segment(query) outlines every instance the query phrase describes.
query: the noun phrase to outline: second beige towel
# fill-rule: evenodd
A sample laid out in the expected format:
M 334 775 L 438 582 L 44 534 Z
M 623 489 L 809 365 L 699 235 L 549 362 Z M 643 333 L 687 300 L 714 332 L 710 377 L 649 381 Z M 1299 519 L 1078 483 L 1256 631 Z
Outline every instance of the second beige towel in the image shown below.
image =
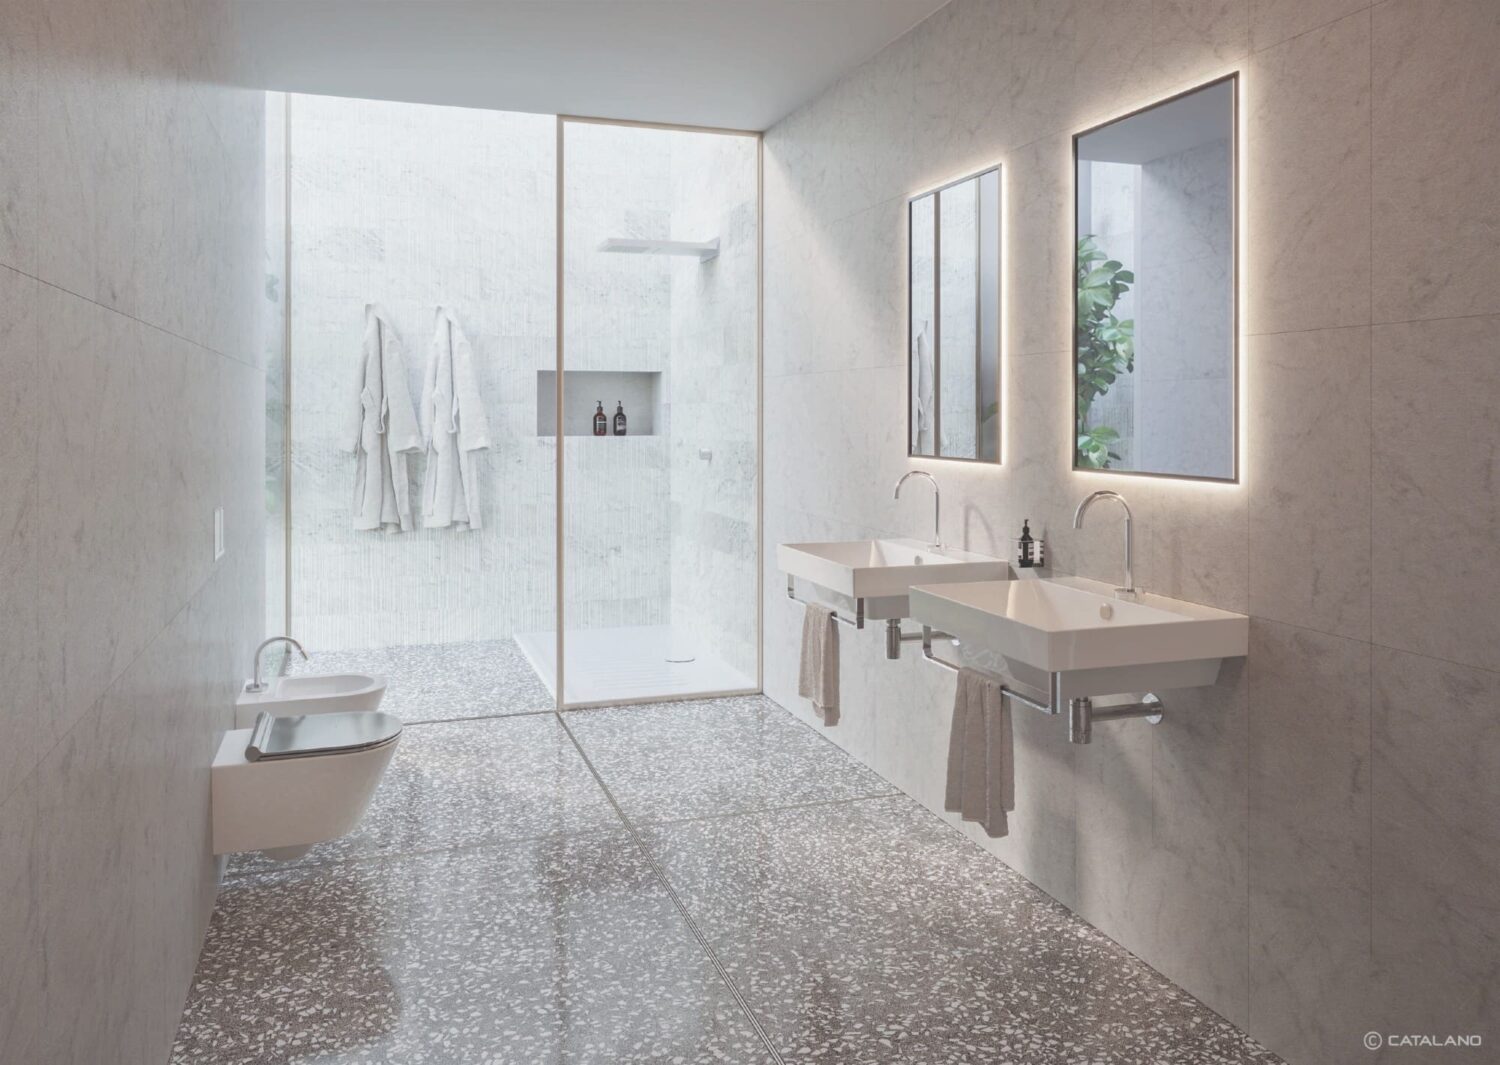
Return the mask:
M 815 710 L 825 726 L 836 725 L 839 715 L 839 651 L 838 624 L 833 611 L 821 605 L 810 604 L 806 607 L 802 636 L 799 676 L 799 695 L 812 701 Z
M 945 810 L 960 813 L 963 820 L 979 822 L 991 838 L 1008 834 L 1007 812 L 1014 809 L 1014 765 L 1010 709 L 998 680 L 964 667 L 958 674 L 949 748 Z

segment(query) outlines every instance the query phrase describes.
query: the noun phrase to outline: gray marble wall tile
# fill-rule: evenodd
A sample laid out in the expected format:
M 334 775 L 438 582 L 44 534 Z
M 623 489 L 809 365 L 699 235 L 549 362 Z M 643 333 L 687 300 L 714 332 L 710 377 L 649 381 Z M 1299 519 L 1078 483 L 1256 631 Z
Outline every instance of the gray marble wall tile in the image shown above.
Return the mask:
M 1491 669 L 1500 669 L 1500 646 L 1491 633 L 1492 601 L 1476 590 L 1494 588 L 1500 577 L 1500 496 L 1494 491 L 1496 455 L 1494 442 L 1474 434 L 1492 422 L 1500 395 L 1500 362 L 1494 358 L 1494 337 L 1500 318 L 1478 317 L 1377 326 L 1373 332 L 1374 519 L 1373 524 L 1373 637 L 1379 644 Z M 1430 532 L 1441 541 L 1441 564 L 1413 546 L 1413 539 Z
M 13 0 L 0 9 L 0 145 L 5 145 L 6 165 L 0 171 L 0 263 L 26 273 L 35 273 L 38 233 L 37 221 L 39 178 L 37 162 L 39 102 L 38 85 L 39 58 L 40 0 Z
M 1007 212 L 1010 278 L 1004 293 L 1009 299 L 1007 349 L 1009 355 L 1070 351 L 1072 327 L 1071 306 L 1073 224 L 1071 138 L 1055 134 L 1008 153 L 1007 194 L 1010 205 Z M 1046 432 L 1043 426 L 1030 426 L 1030 431 Z
M 1250 25 L 1251 45 L 1254 50 L 1262 50 L 1323 25 L 1372 6 L 1371 0 L 1250 0 Z
M 104 6 L 67 0 L 5 4 L 0 33 L 0 260 L 37 275 L 0 277 L 0 417 L 7 429 L 0 460 L 0 574 L 7 609 L 0 627 L 0 666 L 8 688 L 0 721 L 0 793 L 8 815 L 25 808 L 35 841 L 29 890 L 0 890 L 0 930 L 37 937 L 40 963 L 6 971 L 3 998 L 7 1044 L 0 1055 L 20 1061 L 162 1061 L 216 886 L 208 835 L 208 770 L 216 731 L 227 726 L 233 667 L 247 658 L 261 625 L 260 372 L 200 346 L 219 346 L 252 360 L 260 262 L 260 135 L 255 93 L 225 90 L 226 4 L 147 0 Z M 225 505 L 230 552 L 217 566 L 212 560 L 212 508 Z M 12 1029 L 8 1011 L 19 1002 L 29 1019 Z
M 212 514 L 219 488 L 215 466 L 200 461 L 222 440 L 217 385 L 219 357 L 50 286 L 42 286 L 40 314 L 51 328 L 44 331 L 38 406 L 40 410 L 38 543 L 41 570 L 42 694 L 54 737 L 60 737 L 197 589 L 212 568 Z
M 1249 334 L 1361 324 L 1370 322 L 1371 220 L 1370 91 L 1370 15 L 1361 12 L 1256 54 L 1247 62 L 1241 102 L 1244 154 L 1241 164 L 1243 216 L 1240 223 L 1243 263 L 1241 329 Z
M 11 794 L 31 769 L 50 730 L 44 728 L 39 706 L 38 553 L 37 530 L 37 436 L 40 422 L 36 399 L 39 334 L 37 281 L 0 266 L 0 423 L 5 429 L 0 435 L 0 598 L 5 604 L 0 616 L 0 676 L 5 677 L 5 691 L 0 697 L 0 802 Z
M 1360 1038 L 1380 1020 L 1370 1001 L 1371 854 L 1370 645 L 1272 622 L 1255 621 L 1248 667 L 1250 679 L 1249 845 L 1248 849 L 1250 974 L 1248 1025 L 1273 1049 L 1294 1062 L 1351 1062 L 1366 1054 Z
M 0 898 L 6 901 L 0 908 L 0 956 L 7 960 L 0 968 L 0 1060 L 26 1062 L 38 1060 L 41 1035 L 42 986 L 38 975 L 44 966 L 41 931 L 41 896 L 37 865 L 37 777 L 35 773 L 0 802 Z
M 1245 0 L 1152 0 L 1151 10 L 1153 67 L 1163 75 L 1178 81 L 1213 75 L 1245 57 L 1250 49 L 1250 10 Z
M 1373 940 L 1382 1031 L 1483 1034 L 1486 1044 L 1496 1038 L 1496 959 L 1500 957 L 1500 719 L 1500 674 L 1400 652 L 1382 652 L 1375 656 L 1373 675 Z M 1400 1056 L 1393 1048 L 1390 1060 L 1437 1061 L 1460 1052 L 1438 1049 L 1419 1056 Z
M 1500 224 L 1500 128 L 1480 117 L 1500 111 L 1500 67 L 1493 61 L 1500 44 L 1500 8 L 1487 0 L 1398 0 L 1377 5 L 1373 12 L 1374 118 L 1373 133 L 1375 238 L 1372 250 L 1374 320 L 1391 321 L 1500 312 L 1500 297 L 1485 278 L 1493 244 L 1488 238 Z
M 1360 327 L 1247 337 L 1242 342 L 1246 373 L 1244 454 L 1249 563 L 1248 608 L 1254 615 L 1363 640 L 1370 637 L 1372 424 L 1370 404 L 1370 329 Z

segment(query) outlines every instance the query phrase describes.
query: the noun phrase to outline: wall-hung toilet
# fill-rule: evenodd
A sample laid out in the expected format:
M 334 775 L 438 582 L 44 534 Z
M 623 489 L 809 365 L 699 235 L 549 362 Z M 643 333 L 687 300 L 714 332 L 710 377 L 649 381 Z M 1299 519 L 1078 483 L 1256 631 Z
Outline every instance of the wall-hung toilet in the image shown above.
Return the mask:
M 342 836 L 357 826 L 399 741 L 403 723 L 385 712 L 364 711 L 278 717 L 262 712 L 253 727 L 226 732 L 214 760 L 211 773 L 213 848 L 217 854 L 261 850 L 273 859 L 288 860 L 305 854 L 312 845 Z

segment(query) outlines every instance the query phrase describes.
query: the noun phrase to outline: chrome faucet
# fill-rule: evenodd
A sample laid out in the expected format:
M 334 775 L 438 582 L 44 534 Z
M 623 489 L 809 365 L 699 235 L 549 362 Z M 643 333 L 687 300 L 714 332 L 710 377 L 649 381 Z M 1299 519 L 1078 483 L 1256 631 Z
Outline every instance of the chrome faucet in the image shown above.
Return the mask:
M 254 660 L 253 680 L 245 686 L 245 691 L 251 693 L 257 693 L 265 691 L 267 686 L 261 680 L 262 660 L 263 653 L 268 646 L 280 642 L 284 642 L 291 645 L 306 661 L 309 657 L 298 641 L 288 636 L 275 636 L 267 639 L 260 644 L 256 650 Z
M 931 474 L 921 470 L 910 470 L 897 481 L 892 499 L 899 499 L 902 485 L 910 478 L 914 476 L 924 477 L 931 483 L 934 493 L 934 517 L 933 538 L 930 546 L 936 550 L 941 550 L 943 546 L 940 536 L 940 491 L 937 480 Z
M 1089 495 L 1078 506 L 1073 519 L 1073 529 L 1082 529 L 1084 515 L 1095 501 L 1102 499 L 1114 500 L 1124 509 L 1125 515 L 1124 529 L 1125 535 L 1125 577 L 1124 586 L 1113 589 L 1119 598 L 1134 599 L 1138 594 L 1133 577 L 1133 545 L 1132 512 L 1124 497 L 1118 493 L 1110 490 L 1100 490 Z

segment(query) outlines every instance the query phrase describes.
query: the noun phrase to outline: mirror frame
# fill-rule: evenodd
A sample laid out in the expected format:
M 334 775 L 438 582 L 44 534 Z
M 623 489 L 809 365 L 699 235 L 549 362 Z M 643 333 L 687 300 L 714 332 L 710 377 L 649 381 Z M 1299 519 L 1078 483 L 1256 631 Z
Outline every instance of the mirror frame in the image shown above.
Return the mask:
M 1069 347 L 1071 397 L 1068 430 L 1068 448 L 1071 469 L 1077 473 L 1143 477 L 1227 484 L 1239 484 L 1241 471 L 1241 406 L 1242 402 L 1240 316 L 1240 112 L 1239 70 L 1227 74 L 1137 108 L 1077 132 L 1072 137 L 1071 251 L 1068 298 L 1071 309 Z M 1231 188 L 1230 205 L 1231 269 L 1231 404 L 1232 470 L 1228 477 L 1095 468 L 1078 465 L 1078 368 L 1077 345 L 1078 323 L 1078 167 L 1080 138 L 1227 81 L 1231 89 L 1230 153 Z
M 1004 165 L 998 161 L 974 171 L 908 196 L 905 215 L 907 256 L 905 344 L 907 456 L 912 459 L 967 463 L 995 467 L 1004 465 L 1006 417 L 1004 402 L 1006 311 L 1004 285 L 1005 277 L 1006 197 Z M 999 211 L 996 256 L 996 303 L 995 400 L 998 417 L 994 459 L 941 454 L 941 287 L 938 282 L 941 275 L 941 192 L 994 172 L 997 176 Z M 935 417 L 933 428 L 936 454 L 916 452 L 913 413 L 913 362 L 916 356 L 912 329 L 914 317 L 913 299 L 914 279 L 913 207 L 917 202 L 933 196 L 934 298 L 934 364 L 933 368 Z M 983 235 L 976 226 L 976 246 Z M 976 291 L 983 281 L 976 278 Z M 976 338 L 976 375 L 978 363 Z

